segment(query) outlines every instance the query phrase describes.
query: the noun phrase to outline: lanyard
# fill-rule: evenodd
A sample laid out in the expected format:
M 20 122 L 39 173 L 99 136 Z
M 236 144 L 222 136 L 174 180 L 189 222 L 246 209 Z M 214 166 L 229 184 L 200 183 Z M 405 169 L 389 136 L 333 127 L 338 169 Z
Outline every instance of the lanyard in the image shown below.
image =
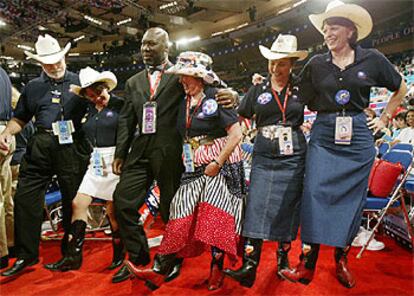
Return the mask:
M 272 92 L 277 103 L 282 113 L 283 124 L 286 124 L 286 111 L 288 99 L 289 91 L 289 84 L 286 88 L 284 102 L 283 107 L 282 105 L 279 97 L 276 91 L 272 88 Z
M 148 79 L 150 87 L 150 96 L 149 101 L 152 101 L 155 95 L 157 89 L 159 85 L 163 74 L 165 69 L 166 65 L 164 65 L 163 68 L 157 76 L 155 81 L 152 85 L 151 80 L 151 75 L 152 74 L 148 73 Z
M 186 105 L 186 130 L 185 135 L 186 133 L 186 138 L 188 139 L 189 130 L 191 126 L 192 121 L 194 116 L 197 112 L 201 105 L 203 98 L 202 96 L 199 101 L 195 107 L 191 115 L 190 112 L 190 108 L 191 100 L 191 96 L 187 95 L 186 100 L 187 100 Z

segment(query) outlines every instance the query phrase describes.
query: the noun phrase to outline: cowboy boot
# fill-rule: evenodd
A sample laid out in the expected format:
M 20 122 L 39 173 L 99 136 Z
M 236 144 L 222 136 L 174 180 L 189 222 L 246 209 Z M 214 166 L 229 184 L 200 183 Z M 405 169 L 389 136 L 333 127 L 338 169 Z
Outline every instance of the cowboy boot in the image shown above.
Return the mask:
M 151 269 L 145 268 L 147 269 L 142 269 L 136 266 L 130 261 L 126 259 L 126 265 L 131 273 L 138 278 L 145 281 L 147 286 L 152 290 L 158 289 L 165 281 L 166 277 L 170 274 L 174 267 L 176 262 L 176 258 L 175 254 L 161 255 L 157 254 L 154 259 L 154 263 Z
M 85 235 L 86 226 L 86 222 L 81 220 L 75 220 L 71 226 L 66 253 L 66 255 L 58 261 L 54 263 L 46 264 L 45 268 L 55 271 L 62 271 L 75 270 L 79 269 L 82 263 L 82 249 L 84 241 Z
M 256 277 L 256 271 L 259 264 L 261 253 L 262 246 L 263 240 L 259 239 L 246 238 L 245 246 L 244 250 L 243 259 L 243 265 L 237 270 L 233 270 L 227 269 L 223 272 L 228 276 L 238 281 L 242 286 L 248 287 L 252 287 L 255 281 Z
M 288 254 L 291 248 L 291 243 L 289 242 L 280 242 L 278 243 L 277 256 L 277 274 L 278 278 L 281 278 L 280 273 L 281 271 L 286 269 L 290 269 L 289 261 L 288 258 Z
M 224 256 L 225 255 L 223 251 L 215 247 L 211 248 L 212 259 L 210 267 L 210 274 L 208 279 L 207 286 L 210 291 L 219 289 L 222 285 L 224 278 L 223 270 Z
M 123 261 L 125 258 L 126 251 L 123 243 L 120 237 L 119 230 L 115 230 L 117 231 L 112 231 L 112 241 L 113 255 L 111 265 L 107 267 L 108 270 L 112 270 L 122 265 Z
M 173 268 L 169 274 L 168 273 L 164 281 L 167 282 L 171 281 L 178 277 L 180 274 L 180 272 L 184 258 L 175 258 L 175 264 Z
M 281 277 L 291 282 L 299 282 L 305 285 L 307 285 L 312 281 L 314 274 L 318 257 L 319 250 L 320 244 L 309 244 L 303 243 L 302 249 L 302 253 L 300 256 L 300 262 L 298 266 L 294 269 L 285 269 L 280 271 L 279 273 Z
M 352 274 L 348 268 L 347 261 L 347 255 L 350 249 L 350 245 L 345 248 L 335 248 L 335 256 L 334 254 L 336 265 L 336 275 L 338 280 L 341 284 L 347 288 L 351 288 L 355 286 L 356 283 L 354 278 Z

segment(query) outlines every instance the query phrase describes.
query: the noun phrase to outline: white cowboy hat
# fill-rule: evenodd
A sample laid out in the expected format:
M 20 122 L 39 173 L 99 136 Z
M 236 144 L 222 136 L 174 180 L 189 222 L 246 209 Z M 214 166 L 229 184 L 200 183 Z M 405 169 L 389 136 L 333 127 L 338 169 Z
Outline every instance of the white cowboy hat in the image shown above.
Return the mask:
M 305 59 L 308 55 L 308 51 L 297 51 L 297 40 L 296 36 L 292 35 L 287 35 L 279 34 L 277 38 L 273 43 L 270 49 L 264 46 L 259 45 L 260 52 L 266 59 L 271 60 L 276 60 L 286 58 L 298 58 L 299 61 Z
M 66 45 L 62 50 L 57 40 L 51 36 L 46 33 L 44 37 L 39 35 L 38 39 L 35 45 L 37 55 L 27 51 L 23 52 L 30 58 L 32 58 L 44 64 L 54 64 L 60 61 L 66 54 L 70 50 L 71 46 L 70 42 L 66 44 Z
M 186 75 L 203 79 L 206 84 L 216 84 L 220 83 L 220 79 L 215 72 L 212 71 L 211 66 L 213 62 L 210 56 L 204 53 L 191 51 L 187 51 L 181 53 L 178 57 L 175 65 L 168 69 L 167 69 L 165 73 L 169 74 Z
M 71 85 L 69 90 L 79 96 L 82 89 L 86 88 L 98 82 L 105 82 L 108 87 L 108 91 L 113 90 L 117 85 L 117 78 L 113 73 L 109 71 L 99 72 L 89 67 L 87 67 L 80 70 L 79 77 L 81 86 L 75 85 Z
M 358 32 L 358 36 L 357 41 L 361 40 L 365 38 L 369 35 L 372 30 L 373 26 L 373 22 L 371 17 L 368 11 L 362 7 L 358 5 L 354 4 L 346 4 L 338 0 L 334 0 L 329 3 L 326 8 L 325 12 L 318 14 L 311 14 L 309 18 L 311 22 L 320 33 L 323 34 L 322 28 L 325 20 L 329 18 L 335 17 L 339 17 L 347 19 L 354 23 L 356 27 Z

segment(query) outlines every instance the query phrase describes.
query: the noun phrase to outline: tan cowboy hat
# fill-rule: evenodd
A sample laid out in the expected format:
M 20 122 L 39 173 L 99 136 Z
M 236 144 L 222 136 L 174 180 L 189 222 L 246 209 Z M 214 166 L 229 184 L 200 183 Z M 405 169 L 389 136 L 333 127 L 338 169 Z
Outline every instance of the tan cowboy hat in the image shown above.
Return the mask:
M 79 77 L 81 86 L 75 85 L 71 85 L 69 90 L 79 96 L 82 89 L 86 88 L 98 82 L 105 82 L 108 87 L 108 91 L 113 90 L 117 85 L 117 78 L 113 73 L 109 71 L 99 72 L 89 67 L 87 67 L 80 70 Z
M 169 74 L 186 75 L 203 79 L 206 84 L 215 84 L 220 83 L 220 79 L 215 72 L 212 71 L 211 66 L 213 62 L 210 56 L 204 53 L 191 51 L 187 51 L 181 53 L 177 58 L 176 64 L 170 68 L 166 70 L 165 73 Z
M 308 55 L 308 51 L 297 51 L 297 40 L 296 36 L 292 35 L 284 34 L 279 34 L 277 38 L 273 43 L 270 49 L 264 46 L 259 45 L 260 52 L 266 59 L 271 60 L 276 60 L 286 58 L 298 58 L 299 61 L 305 59 Z
M 51 36 L 47 34 L 44 36 L 39 35 L 38 39 L 35 45 L 37 55 L 27 51 L 23 52 L 30 58 L 32 58 L 44 64 L 54 64 L 60 61 L 66 54 L 70 50 L 71 46 L 70 42 L 66 44 L 66 45 L 62 50 L 57 40 Z
M 362 7 L 358 5 L 354 4 L 346 4 L 338 0 L 334 0 L 329 3 L 326 8 L 325 12 L 318 14 L 311 14 L 309 18 L 311 22 L 320 33 L 323 34 L 322 28 L 325 20 L 329 18 L 336 17 L 341 17 L 349 20 L 354 23 L 357 29 L 358 33 L 358 37 L 357 41 L 361 40 L 365 38 L 369 35 L 372 30 L 373 26 L 373 22 L 371 17 L 368 11 Z

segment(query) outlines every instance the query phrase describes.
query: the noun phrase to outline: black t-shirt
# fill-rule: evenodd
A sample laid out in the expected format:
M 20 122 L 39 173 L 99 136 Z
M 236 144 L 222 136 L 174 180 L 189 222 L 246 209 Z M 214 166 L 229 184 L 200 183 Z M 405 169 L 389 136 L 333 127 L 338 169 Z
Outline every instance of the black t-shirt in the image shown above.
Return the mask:
M 224 108 L 216 102 L 215 95 L 218 89 L 207 87 L 204 90 L 205 96 L 196 112 L 194 113 L 196 107 L 190 108 L 190 115 L 194 115 L 192 117 L 191 126 L 188 132 L 188 137 L 194 137 L 204 135 L 214 138 L 222 137 L 227 135 L 226 128 L 238 122 L 238 117 L 237 112 L 233 109 Z M 185 97 L 184 98 L 180 105 L 178 114 L 177 127 L 180 134 L 184 139 L 186 135 L 186 113 L 187 101 Z
M 370 94 L 371 87 L 385 87 L 393 92 L 400 87 L 402 77 L 396 70 L 392 64 L 378 51 L 374 49 L 364 49 L 358 46 L 355 50 L 355 61 L 342 70 L 332 63 L 332 57 L 330 52 L 314 56 L 306 65 L 301 75 L 300 92 L 300 96 L 311 110 L 321 112 L 336 112 L 340 111 L 344 108 L 336 102 L 335 97 L 339 90 L 344 90 L 350 93 L 350 102 L 344 106 L 346 110 L 355 111 L 362 111 L 369 106 Z
M 268 79 L 262 84 L 251 87 L 243 99 L 238 109 L 238 113 L 242 116 L 248 118 L 252 118 L 255 114 L 257 119 L 255 119 L 257 127 L 261 127 L 269 125 L 274 125 L 282 123 L 283 119 L 282 112 L 271 89 L 270 80 Z M 288 91 L 288 100 L 286 108 L 286 123 L 295 128 L 299 127 L 303 123 L 304 117 L 304 105 L 298 96 L 298 92 L 295 83 L 289 83 L 289 90 L 286 86 L 279 94 L 275 91 L 279 98 L 283 107 L 286 95 L 286 91 Z
M 83 130 L 94 147 L 110 147 L 116 145 L 117 128 L 118 124 L 119 113 L 123 105 L 124 100 L 111 94 L 111 96 L 107 106 L 99 112 L 92 103 L 88 107 L 88 112 L 86 116 L 86 122 L 84 123 L 82 128 Z
M 68 91 L 71 84 L 79 85 L 79 80 L 78 75 L 66 70 L 63 80 L 58 81 L 51 79 L 43 72 L 41 76 L 30 81 L 24 88 L 21 95 L 15 110 L 14 116 L 26 123 L 30 121 L 34 115 L 36 119 L 33 125 L 47 129 L 52 129 L 52 123 L 61 119 L 62 114 L 61 110 L 63 105 L 63 116 L 64 120 L 72 120 L 76 131 L 81 127 L 81 121 L 85 114 L 88 102 L 72 93 Z

